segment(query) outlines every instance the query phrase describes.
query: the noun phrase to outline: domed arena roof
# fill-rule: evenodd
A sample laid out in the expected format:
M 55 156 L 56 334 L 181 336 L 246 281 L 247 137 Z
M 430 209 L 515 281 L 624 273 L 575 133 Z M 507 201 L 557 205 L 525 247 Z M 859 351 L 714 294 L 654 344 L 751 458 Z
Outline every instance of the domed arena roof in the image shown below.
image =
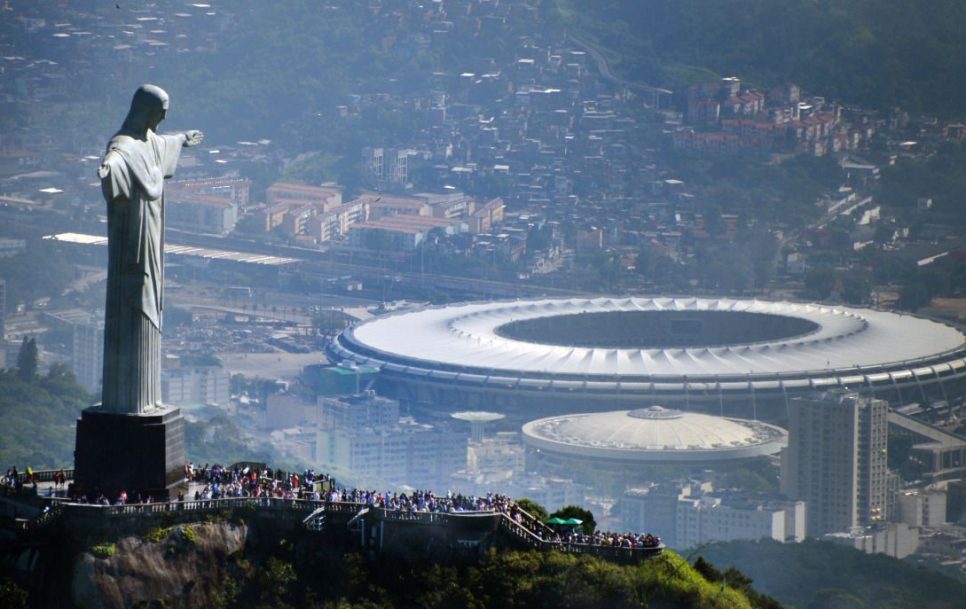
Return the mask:
M 670 409 L 657 405 L 641 409 L 567 415 L 544 418 L 529 422 L 522 427 L 525 443 L 537 448 L 566 455 L 631 461 L 682 462 L 733 460 L 777 453 L 787 442 L 787 432 L 776 426 L 754 421 L 721 417 Z

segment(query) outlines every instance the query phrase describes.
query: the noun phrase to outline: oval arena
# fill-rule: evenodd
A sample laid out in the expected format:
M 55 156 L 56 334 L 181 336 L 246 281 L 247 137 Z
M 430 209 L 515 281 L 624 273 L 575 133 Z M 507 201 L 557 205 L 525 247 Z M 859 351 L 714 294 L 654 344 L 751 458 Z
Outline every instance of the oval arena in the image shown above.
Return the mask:
M 637 408 L 654 404 L 746 416 L 782 416 L 789 398 L 822 390 L 846 388 L 876 395 L 894 404 L 948 402 L 966 390 L 966 336 L 956 327 L 928 319 L 884 311 L 817 304 L 714 298 L 602 297 L 458 304 L 394 314 L 355 325 L 341 334 L 328 350 L 332 360 L 380 367 L 380 389 L 410 405 L 439 411 L 460 408 L 496 408 L 520 420 L 546 414 Z

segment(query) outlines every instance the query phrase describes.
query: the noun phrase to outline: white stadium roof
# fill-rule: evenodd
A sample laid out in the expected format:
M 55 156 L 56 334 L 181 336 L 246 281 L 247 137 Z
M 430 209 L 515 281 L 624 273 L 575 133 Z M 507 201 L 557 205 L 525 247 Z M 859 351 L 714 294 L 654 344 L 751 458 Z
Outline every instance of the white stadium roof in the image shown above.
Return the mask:
M 716 298 L 602 297 L 460 304 L 395 314 L 361 323 L 343 333 L 331 348 L 333 357 L 381 367 L 383 372 L 427 381 L 465 384 L 514 386 L 524 389 L 570 388 L 587 391 L 660 392 L 680 389 L 728 391 L 752 386 L 756 390 L 802 390 L 854 385 L 893 385 L 931 378 L 959 378 L 966 375 L 966 336 L 953 326 L 922 318 L 883 311 L 816 304 Z M 582 335 L 583 346 L 568 346 L 564 338 L 576 314 L 659 312 L 670 318 L 692 318 L 728 336 L 726 342 L 696 335 L 686 346 L 650 346 L 648 335 L 636 336 L 631 346 L 614 346 L 603 339 L 599 347 Z M 507 328 L 514 323 L 538 319 L 540 324 L 553 324 L 559 316 L 553 340 L 522 339 Z M 756 340 L 756 327 L 775 326 Z

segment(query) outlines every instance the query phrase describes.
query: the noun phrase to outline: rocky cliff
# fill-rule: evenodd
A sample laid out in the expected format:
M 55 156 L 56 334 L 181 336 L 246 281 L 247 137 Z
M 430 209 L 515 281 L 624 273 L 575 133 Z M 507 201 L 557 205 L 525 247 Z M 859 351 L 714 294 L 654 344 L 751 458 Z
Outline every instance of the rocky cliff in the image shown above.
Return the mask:
M 230 559 L 244 552 L 249 529 L 246 525 L 222 523 L 177 525 L 169 529 L 157 529 L 144 536 L 125 536 L 114 542 L 99 544 L 77 555 L 70 580 L 70 600 L 75 607 L 87 609 L 124 609 L 137 606 L 208 608 L 223 605 L 225 584 L 230 578 L 227 573 Z

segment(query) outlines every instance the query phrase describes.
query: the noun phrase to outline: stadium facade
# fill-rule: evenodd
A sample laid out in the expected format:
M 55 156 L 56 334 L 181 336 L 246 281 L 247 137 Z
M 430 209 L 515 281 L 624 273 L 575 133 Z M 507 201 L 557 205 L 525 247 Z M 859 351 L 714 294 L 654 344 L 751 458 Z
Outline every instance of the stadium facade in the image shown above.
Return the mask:
M 600 297 L 458 304 L 397 313 L 358 324 L 341 333 L 329 348 L 330 359 L 379 368 L 381 390 L 411 405 L 436 410 L 476 409 L 499 410 L 518 420 L 570 412 L 632 410 L 658 404 L 684 410 L 698 410 L 755 418 L 783 418 L 790 398 L 836 388 L 848 389 L 890 401 L 891 405 L 949 403 L 966 395 L 966 337 L 958 328 L 933 320 L 885 311 L 818 304 L 718 298 Z

